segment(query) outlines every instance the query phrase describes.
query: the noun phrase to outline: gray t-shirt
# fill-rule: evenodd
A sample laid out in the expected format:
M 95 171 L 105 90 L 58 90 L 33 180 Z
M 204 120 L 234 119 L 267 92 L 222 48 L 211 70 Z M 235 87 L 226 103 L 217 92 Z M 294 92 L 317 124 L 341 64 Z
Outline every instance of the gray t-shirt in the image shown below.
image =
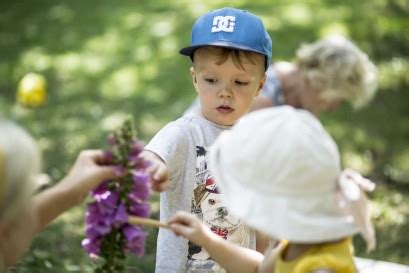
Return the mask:
M 166 125 L 149 143 L 144 149 L 154 152 L 164 160 L 170 172 L 170 184 L 168 190 L 160 195 L 160 221 L 165 221 L 178 210 L 187 211 L 195 214 L 216 234 L 236 244 L 253 249 L 255 248 L 255 234 L 239 220 L 231 215 L 223 205 L 220 195 L 207 167 L 206 156 L 207 149 L 215 140 L 222 131 L 231 128 L 216 124 L 196 115 L 191 115 L 179 119 Z M 175 236 L 172 231 L 160 228 L 157 242 L 156 273 L 207 272 L 226 272 L 212 260 L 204 249 L 195 245 L 184 238 Z

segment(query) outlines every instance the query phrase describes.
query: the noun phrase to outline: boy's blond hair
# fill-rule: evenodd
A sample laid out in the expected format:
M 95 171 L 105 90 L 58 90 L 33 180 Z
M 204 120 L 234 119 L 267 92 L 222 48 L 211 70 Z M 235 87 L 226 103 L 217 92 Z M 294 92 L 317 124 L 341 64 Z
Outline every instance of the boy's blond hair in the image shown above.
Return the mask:
M 338 99 L 344 99 L 348 101 L 355 107 L 360 107 L 368 103 L 374 95 L 377 85 L 377 71 L 375 66 L 368 58 L 368 56 L 349 40 L 341 36 L 331 36 L 314 43 L 303 45 L 297 52 L 297 62 L 303 74 L 304 79 L 315 89 L 321 91 L 323 97 Z
M 194 64 L 195 59 L 195 55 L 199 52 L 208 51 L 209 53 L 219 57 L 217 64 L 220 65 L 224 63 L 230 57 L 232 58 L 233 62 L 238 69 L 244 70 L 243 64 L 244 60 L 252 64 L 257 64 L 258 59 L 260 58 L 261 70 L 264 75 L 264 55 L 258 53 L 242 50 L 231 48 L 212 46 L 205 46 L 197 49 L 194 53 L 192 57 Z
M 39 149 L 33 138 L 25 131 L 14 123 L 0 118 L 0 220 L 11 220 L 19 214 L 24 209 L 31 197 L 34 187 L 34 179 L 40 170 L 41 164 L 41 157 Z

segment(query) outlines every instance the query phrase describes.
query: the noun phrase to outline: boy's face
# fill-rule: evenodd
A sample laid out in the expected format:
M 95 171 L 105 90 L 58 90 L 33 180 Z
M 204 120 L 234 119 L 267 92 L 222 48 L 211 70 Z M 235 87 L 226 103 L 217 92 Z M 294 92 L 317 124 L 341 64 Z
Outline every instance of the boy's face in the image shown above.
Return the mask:
M 194 86 L 198 94 L 201 106 L 202 113 L 206 119 L 221 125 L 232 125 L 239 119 L 249 111 L 254 97 L 258 95 L 265 82 L 264 63 L 264 57 L 257 55 L 252 56 L 254 64 L 244 57 L 241 59 L 244 70 L 237 67 L 230 55 L 224 63 L 220 64 L 220 56 L 213 52 L 214 49 L 199 50 L 195 51 L 194 62 L 194 67 L 191 68 L 191 72 Z

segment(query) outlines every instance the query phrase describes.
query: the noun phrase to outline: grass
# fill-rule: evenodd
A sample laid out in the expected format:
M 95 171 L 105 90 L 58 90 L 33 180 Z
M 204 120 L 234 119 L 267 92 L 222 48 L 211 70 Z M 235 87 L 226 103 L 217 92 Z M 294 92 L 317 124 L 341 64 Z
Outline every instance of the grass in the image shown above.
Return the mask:
M 38 141 L 44 153 L 46 171 L 55 182 L 62 178 L 82 148 L 105 148 L 105 136 L 130 113 L 134 118 L 140 138 L 147 141 L 166 123 L 180 116 L 195 96 L 188 70 L 191 61 L 176 54 L 178 49 L 188 44 L 191 26 L 195 18 L 207 10 L 231 4 L 225 1 L 194 1 L 180 0 L 170 1 L 50 0 L 40 0 L 34 2 L 5 0 L 0 5 L 0 111 L 26 128 Z M 378 249 L 367 255 L 361 238 L 354 239 L 358 256 L 409 264 L 409 224 L 407 220 L 409 213 L 409 110 L 408 106 L 409 94 L 409 62 L 407 57 L 409 37 L 403 33 L 408 29 L 407 6 L 403 0 L 331 1 L 317 0 L 277 1 L 257 0 L 253 1 L 236 1 L 233 6 L 250 10 L 261 16 L 273 39 L 273 59 L 278 60 L 291 60 L 297 47 L 303 42 L 313 41 L 325 33 L 344 32 L 369 54 L 379 68 L 380 83 L 378 95 L 370 106 L 357 112 L 345 105 L 336 113 L 325 114 L 321 119 L 340 146 L 344 166 L 356 168 L 377 182 L 379 189 L 372 195 L 374 219 L 378 235 Z M 83 236 L 83 205 L 69 211 L 35 238 L 26 256 L 13 272 L 92 272 L 93 263 L 79 246 Z M 27 109 L 15 104 L 15 92 L 18 81 L 25 74 L 32 71 L 43 74 L 48 79 L 48 103 L 37 109 Z M 131 257 L 126 261 L 129 272 L 154 272 L 156 230 L 151 230 L 145 257 Z M 156 209 L 158 200 L 156 195 L 152 202 Z

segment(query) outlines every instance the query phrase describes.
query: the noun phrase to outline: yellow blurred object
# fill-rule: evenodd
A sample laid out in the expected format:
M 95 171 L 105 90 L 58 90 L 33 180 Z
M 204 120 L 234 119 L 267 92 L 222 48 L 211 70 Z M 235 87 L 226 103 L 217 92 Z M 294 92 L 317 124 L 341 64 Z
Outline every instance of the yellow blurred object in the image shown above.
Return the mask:
M 47 94 L 46 93 L 47 84 L 46 80 L 42 75 L 35 73 L 28 73 L 21 79 L 18 85 L 17 94 L 17 101 L 22 105 L 28 107 L 38 107 L 45 103 Z
M 352 264 L 347 263 L 333 255 L 329 254 L 315 254 L 305 258 L 302 260 L 295 266 L 294 273 L 306 273 L 323 271 L 324 272 L 350 273 L 354 273 L 358 271 L 356 271 Z

